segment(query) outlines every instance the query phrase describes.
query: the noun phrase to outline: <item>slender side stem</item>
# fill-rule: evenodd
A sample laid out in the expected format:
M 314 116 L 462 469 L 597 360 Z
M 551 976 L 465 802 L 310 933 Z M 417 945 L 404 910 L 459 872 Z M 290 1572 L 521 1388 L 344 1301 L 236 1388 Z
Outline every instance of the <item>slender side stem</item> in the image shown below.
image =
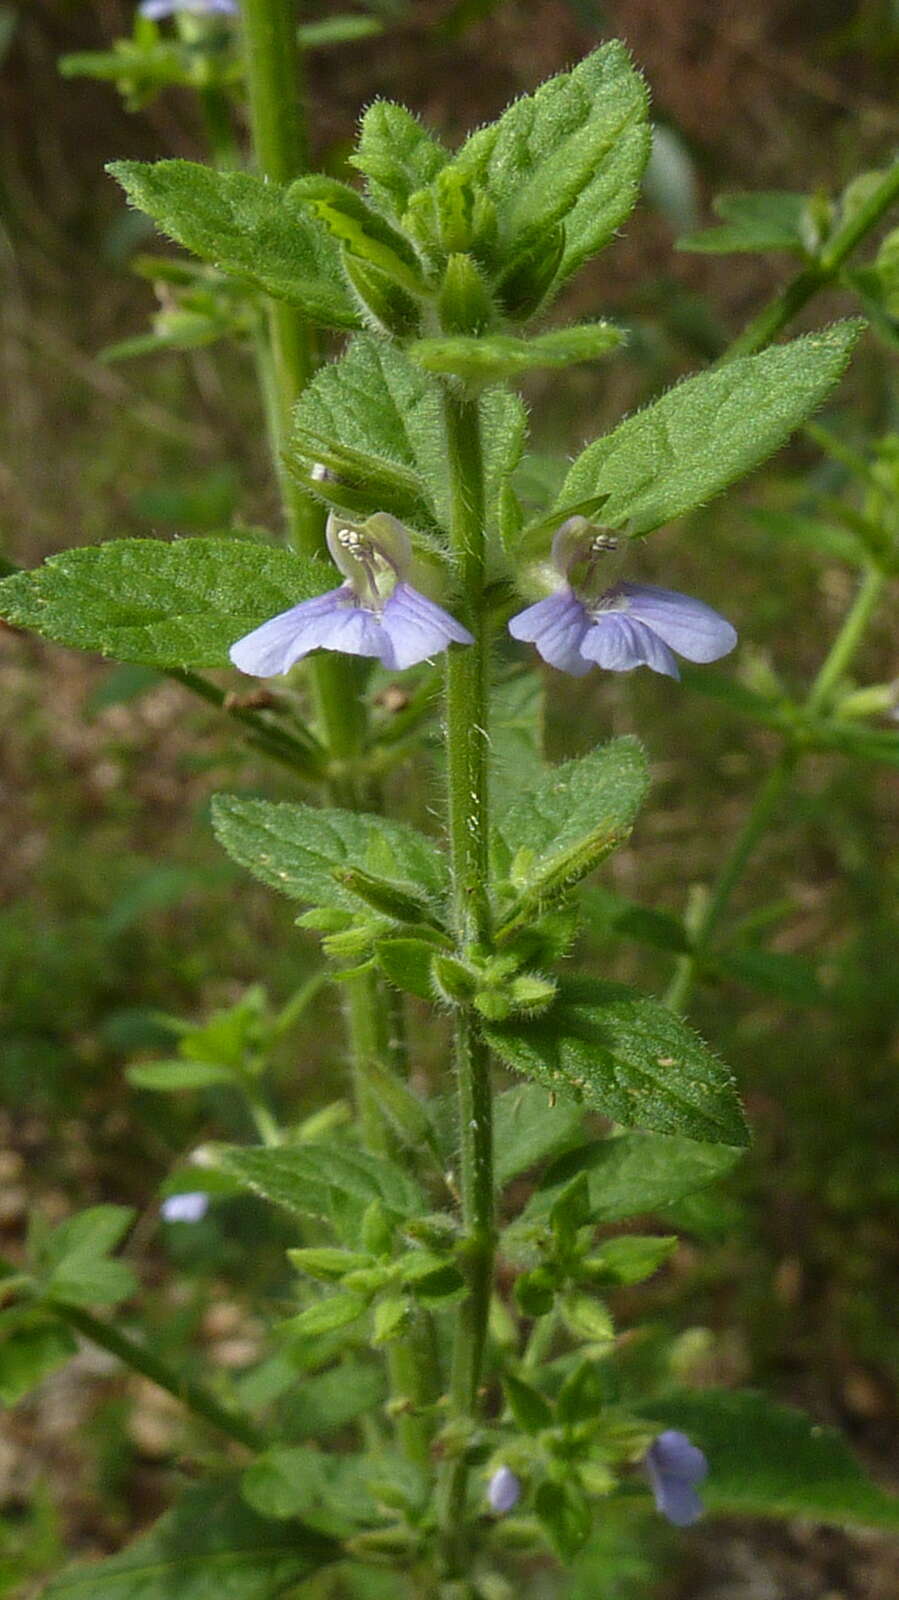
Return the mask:
M 474 647 L 448 653 L 446 671 L 448 813 L 454 932 L 460 948 L 489 939 L 487 774 L 488 622 L 484 601 L 485 571 L 483 473 L 478 404 L 446 391 L 445 412 L 452 504 L 452 540 L 467 623 L 476 637 Z M 455 1032 L 455 1060 L 458 1088 L 462 1212 L 465 1231 L 465 1261 L 469 1292 L 458 1313 L 450 1393 L 450 1419 L 462 1430 L 475 1419 L 489 1309 L 494 1250 L 492 1102 L 488 1053 L 470 1011 L 458 1011 Z M 464 1575 L 470 1544 L 464 1523 L 468 1468 L 464 1454 L 455 1454 L 446 1463 L 441 1487 L 440 1510 L 447 1578 Z
M 200 675 L 191 671 L 172 668 L 164 674 L 223 712 L 246 728 L 247 741 L 272 759 L 301 773 L 312 780 L 320 779 L 325 756 L 324 749 L 309 731 L 298 726 L 291 732 L 267 720 L 259 714 L 229 702 L 223 690 Z
M 855 249 L 876 226 L 899 195 L 899 163 L 896 163 L 887 173 L 878 187 L 863 206 L 835 233 L 817 261 L 806 267 L 780 292 L 768 304 L 727 348 L 721 360 L 726 361 L 761 350 L 804 306 L 817 292 L 835 279 L 844 263 Z
M 53 1310 L 74 1329 L 95 1344 L 111 1353 L 124 1364 L 171 1394 L 196 1415 L 252 1451 L 265 1450 L 268 1441 L 249 1420 L 229 1410 L 201 1385 L 185 1377 L 147 1349 L 112 1325 L 100 1320 L 87 1310 L 54 1301 Z
M 683 1011 L 694 985 L 698 969 L 719 923 L 754 851 L 788 788 L 801 754 L 801 748 L 789 743 L 785 748 L 759 788 L 751 809 L 713 888 L 709 901 L 694 932 L 693 949 L 679 960 L 664 1000 L 675 1011 Z M 855 598 L 812 684 L 803 706 L 805 713 L 812 718 L 827 710 L 834 690 L 845 675 L 860 644 L 887 582 L 886 573 L 871 566 L 866 572 Z

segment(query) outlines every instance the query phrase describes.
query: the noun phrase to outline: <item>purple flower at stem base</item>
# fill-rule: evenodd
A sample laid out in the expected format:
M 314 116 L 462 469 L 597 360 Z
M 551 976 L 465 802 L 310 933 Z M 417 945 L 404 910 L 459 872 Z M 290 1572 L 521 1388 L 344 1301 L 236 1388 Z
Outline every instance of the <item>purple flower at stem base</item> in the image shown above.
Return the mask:
M 677 1527 L 690 1526 L 702 1516 L 704 1508 L 694 1486 L 706 1479 L 709 1464 L 702 1450 L 695 1446 L 685 1434 L 676 1430 L 666 1430 L 655 1439 L 646 1454 L 644 1464 L 658 1511 Z
M 315 648 L 377 658 L 385 668 L 399 672 L 446 649 L 450 643 L 473 644 L 473 635 L 444 610 L 403 580 L 412 556 L 406 531 L 394 518 L 379 513 L 360 528 L 329 518 L 328 540 L 332 555 L 349 580 L 336 589 L 303 602 L 264 623 L 230 647 L 230 659 L 242 672 L 259 677 L 278 676 Z

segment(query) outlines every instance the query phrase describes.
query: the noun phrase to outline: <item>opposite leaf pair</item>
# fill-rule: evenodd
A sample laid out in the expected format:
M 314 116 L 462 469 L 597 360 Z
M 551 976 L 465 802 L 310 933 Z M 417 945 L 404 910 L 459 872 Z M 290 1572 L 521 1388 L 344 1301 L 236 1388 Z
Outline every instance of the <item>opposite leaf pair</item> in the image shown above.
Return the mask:
M 382 511 L 359 526 L 329 515 L 326 538 L 332 557 L 347 580 L 341 587 L 282 612 L 231 646 L 230 658 L 243 672 L 260 677 L 278 676 L 316 647 L 379 659 L 387 669 L 402 671 L 457 643 L 472 644 L 474 638 L 465 627 L 406 581 L 412 558 L 410 537 L 397 519 Z M 680 677 L 673 651 L 694 662 L 713 662 L 734 648 L 737 636 L 732 626 L 703 602 L 655 586 L 621 583 L 606 588 L 598 575 L 603 557 L 618 549 L 618 539 L 576 515 L 560 526 L 553 542 L 552 564 L 564 583 L 557 591 L 511 619 L 508 629 L 514 638 L 534 642 L 543 659 L 559 669 L 580 677 L 596 664 L 614 671 L 628 671 L 642 664 L 673 678 Z

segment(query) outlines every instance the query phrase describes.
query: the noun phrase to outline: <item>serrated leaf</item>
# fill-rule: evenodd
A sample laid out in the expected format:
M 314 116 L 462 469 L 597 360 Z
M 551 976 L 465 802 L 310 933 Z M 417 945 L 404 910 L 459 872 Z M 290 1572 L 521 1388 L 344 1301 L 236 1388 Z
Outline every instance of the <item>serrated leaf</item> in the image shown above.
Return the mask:
M 369 1298 L 350 1291 L 340 1291 L 312 1304 L 290 1319 L 289 1326 L 291 1336 L 307 1338 L 327 1334 L 345 1327 L 354 1322 L 368 1311 Z
M 580 1094 L 584 1103 L 622 1125 L 737 1146 L 748 1143 L 748 1135 L 731 1073 L 676 1015 L 625 986 L 577 978 L 560 983 L 559 999 L 537 1019 L 481 1025 L 491 1046 L 506 1064 L 546 1085 Z
M 560 1097 L 552 1104 L 546 1090 L 534 1085 L 518 1085 L 497 1097 L 494 1109 L 495 1181 L 501 1187 L 518 1175 L 559 1152 L 575 1140 L 583 1124 L 583 1108 L 571 1099 Z
M 121 183 L 131 203 L 151 217 L 163 233 L 214 266 L 260 288 L 277 299 L 298 306 L 312 320 L 329 327 L 348 328 L 358 326 L 360 319 L 341 275 L 338 248 L 297 197 L 282 186 L 244 172 L 225 172 L 185 161 L 167 160 L 154 163 L 114 162 L 107 169 Z
M 481 338 L 460 336 L 417 340 L 407 347 L 407 353 L 412 360 L 429 372 L 456 376 L 467 382 L 484 384 L 497 383 L 523 375 L 535 370 L 565 368 L 577 363 L 595 360 L 617 348 L 623 340 L 623 332 L 612 324 L 599 322 L 556 330 L 528 339 L 496 334 Z
M 531 790 L 519 795 L 504 812 L 496 830 L 499 869 L 507 871 L 518 897 L 504 921 L 517 921 L 531 914 L 541 904 L 565 893 L 627 839 L 649 783 L 644 752 L 635 738 L 623 737 L 547 772 Z
M 591 1222 L 611 1222 L 664 1209 L 728 1174 L 740 1158 L 740 1149 L 683 1138 L 642 1132 L 628 1132 L 586 1144 L 561 1156 L 548 1170 L 526 1209 L 526 1219 L 548 1215 L 559 1193 L 581 1172 L 587 1175 Z
M 404 106 L 385 100 L 376 100 L 366 111 L 361 121 L 358 146 L 349 159 L 350 163 L 367 176 L 369 192 L 374 202 L 397 221 L 401 221 L 412 194 L 432 181 L 449 159 L 449 155 Z
M 347 1359 L 340 1365 L 315 1376 L 305 1376 L 301 1384 L 296 1386 L 290 1400 L 289 1419 L 285 1418 L 285 1430 L 294 1439 L 310 1438 L 319 1439 L 346 1426 L 348 1422 L 379 1405 L 385 1397 L 385 1378 L 380 1366 Z
M 357 867 L 423 894 L 438 905 L 446 891 L 445 862 L 432 843 L 409 826 L 361 813 L 289 803 L 277 803 L 231 795 L 214 796 L 212 814 L 216 837 L 230 856 L 262 881 L 292 898 L 318 906 L 358 912 L 366 903 L 335 877 L 334 868 Z
M 13 1406 L 59 1367 L 69 1360 L 77 1351 L 77 1341 L 64 1324 L 37 1311 L 16 1307 L 0 1315 L 0 1404 L 6 1407 Z
M 496 206 L 504 259 L 526 252 L 532 242 L 564 223 L 564 242 L 555 283 L 560 283 L 607 242 L 633 208 L 650 147 L 646 90 L 623 45 L 614 40 L 584 59 L 573 70 L 546 81 L 533 95 L 520 97 L 496 122 L 476 132 L 462 148 L 452 165 L 484 187 Z
M 413 1215 L 422 1208 L 422 1197 L 415 1182 L 390 1161 L 346 1145 L 323 1142 L 276 1148 L 222 1148 L 216 1151 L 216 1164 L 239 1179 L 248 1188 L 296 1215 L 332 1218 L 339 1202 L 350 1199 L 363 1209 L 373 1201 L 380 1201 L 388 1212 L 401 1217 Z
M 434 994 L 431 978 L 431 963 L 435 948 L 433 944 L 413 938 L 378 939 L 375 948 L 376 958 L 387 979 L 398 988 L 426 1001 L 433 1002 Z
M 889 1494 L 869 1480 L 837 1430 L 816 1423 L 802 1412 L 775 1403 L 759 1393 L 709 1390 L 672 1395 L 640 1408 L 643 1414 L 662 1427 L 682 1430 L 707 1454 L 710 1470 L 701 1495 L 710 1510 L 782 1517 L 804 1517 L 819 1522 L 899 1530 L 899 1496 Z
M 260 1517 L 243 1502 L 233 1481 L 225 1480 L 192 1489 L 144 1535 L 120 1553 L 104 1561 L 78 1564 L 59 1575 L 44 1592 L 44 1600 L 173 1600 L 224 1600 L 273 1600 L 339 1556 L 339 1547 L 330 1539 L 298 1522 L 282 1523 Z
M 758 191 L 720 195 L 713 200 L 713 209 L 724 225 L 693 232 L 677 240 L 675 248 L 685 251 L 721 254 L 739 252 L 759 252 L 786 250 L 801 255 L 805 254 L 802 229 L 803 218 L 808 204 L 806 195 L 784 191 Z
M 187 669 L 227 667 L 229 646 L 268 618 L 334 586 L 335 573 L 324 564 L 301 559 L 289 551 L 236 539 L 194 538 L 170 543 L 153 540 L 115 540 L 98 547 L 75 548 L 52 557 L 33 571 L 18 573 L 0 582 L 0 614 L 14 626 L 29 628 L 56 643 L 94 651 L 131 663 Z
M 659 399 L 586 448 L 569 471 L 559 497 L 560 506 L 602 492 L 608 496 L 602 515 L 605 524 L 616 528 L 626 522 L 631 535 L 646 533 L 712 498 L 781 447 L 796 428 L 817 409 L 841 375 L 864 324 L 848 321 L 750 356 L 742 357 L 682 381 Z

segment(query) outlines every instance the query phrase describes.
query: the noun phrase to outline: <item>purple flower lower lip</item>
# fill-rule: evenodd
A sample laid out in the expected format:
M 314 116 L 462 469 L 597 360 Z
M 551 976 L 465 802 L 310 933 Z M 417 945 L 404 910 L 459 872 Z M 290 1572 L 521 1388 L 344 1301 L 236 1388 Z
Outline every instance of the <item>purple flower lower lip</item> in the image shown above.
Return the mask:
M 230 647 L 230 659 L 242 672 L 259 677 L 273 677 L 287 672 L 292 665 L 313 650 L 319 648 L 378 658 L 388 670 L 402 670 L 445 650 L 451 642 L 471 644 L 474 637 L 448 613 L 404 582 L 398 582 L 386 602 L 379 609 L 361 603 L 350 583 L 300 604 L 266 622 Z
M 585 602 L 568 584 L 511 619 L 508 629 L 514 638 L 533 642 L 543 658 L 558 669 L 581 677 L 593 663 L 612 671 L 628 671 L 642 664 L 656 672 L 676 678 L 680 677 L 674 652 L 693 662 L 711 662 L 730 652 L 738 637 L 731 624 L 700 600 L 654 586 L 619 583 L 591 603 Z
M 646 1454 L 644 1461 L 657 1508 L 673 1525 L 680 1527 L 689 1526 L 702 1516 L 704 1508 L 694 1486 L 704 1480 L 708 1472 L 708 1462 L 702 1450 L 695 1446 L 685 1434 L 677 1430 L 666 1430 L 655 1439 Z

